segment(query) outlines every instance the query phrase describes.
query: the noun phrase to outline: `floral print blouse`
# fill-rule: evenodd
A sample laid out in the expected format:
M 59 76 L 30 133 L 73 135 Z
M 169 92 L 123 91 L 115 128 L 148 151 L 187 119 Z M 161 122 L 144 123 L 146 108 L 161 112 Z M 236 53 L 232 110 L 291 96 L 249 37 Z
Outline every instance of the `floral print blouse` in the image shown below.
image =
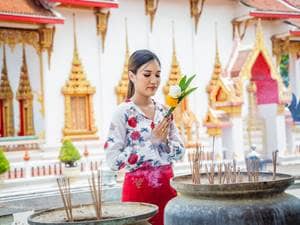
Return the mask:
M 152 136 L 152 130 L 164 117 L 167 111 L 167 108 L 153 100 L 155 108 L 155 112 L 154 121 L 146 117 L 139 107 L 129 100 L 120 104 L 113 116 L 109 131 L 108 137 L 104 145 L 104 147 L 106 154 L 106 161 L 109 167 L 113 170 L 119 170 L 125 167 L 128 171 L 132 171 L 144 165 L 158 166 L 171 164 L 173 160 L 179 160 L 184 155 L 185 150 L 177 129 L 173 121 L 171 122 L 168 136 L 166 142 L 154 142 Z

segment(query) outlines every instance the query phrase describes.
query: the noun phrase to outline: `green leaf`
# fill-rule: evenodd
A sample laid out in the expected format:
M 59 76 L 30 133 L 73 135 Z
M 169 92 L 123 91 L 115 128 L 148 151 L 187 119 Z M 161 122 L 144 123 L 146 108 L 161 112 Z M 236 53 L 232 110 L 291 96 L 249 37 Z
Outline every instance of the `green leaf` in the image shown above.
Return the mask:
M 185 84 L 183 88 L 183 91 L 187 89 L 190 84 L 195 77 L 197 75 L 192 75 L 194 76 L 189 77 Z
M 183 93 L 178 99 L 179 102 L 183 100 L 183 98 L 184 98 L 197 89 L 197 87 L 193 88 L 192 88 Z
M 186 75 L 180 79 L 179 86 L 181 89 L 182 92 L 183 90 L 183 88 L 185 84 L 187 76 Z

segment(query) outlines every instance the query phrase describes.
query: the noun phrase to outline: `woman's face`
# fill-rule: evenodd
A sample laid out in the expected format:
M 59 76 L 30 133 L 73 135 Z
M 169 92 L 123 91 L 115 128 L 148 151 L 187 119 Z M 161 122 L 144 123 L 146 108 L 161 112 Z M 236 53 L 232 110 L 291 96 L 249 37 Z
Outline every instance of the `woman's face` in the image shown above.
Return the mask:
M 131 80 L 134 84 L 135 90 L 135 94 L 138 94 L 147 97 L 153 96 L 155 94 L 160 83 L 160 77 L 161 69 L 159 63 L 155 60 L 151 60 L 143 65 L 138 69 L 136 74 L 129 72 L 129 76 Z

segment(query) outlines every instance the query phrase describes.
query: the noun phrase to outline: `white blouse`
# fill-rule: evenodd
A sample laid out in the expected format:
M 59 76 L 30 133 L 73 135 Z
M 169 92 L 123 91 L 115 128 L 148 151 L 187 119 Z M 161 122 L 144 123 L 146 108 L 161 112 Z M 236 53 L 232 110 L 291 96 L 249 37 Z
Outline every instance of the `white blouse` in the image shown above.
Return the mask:
M 109 131 L 108 137 L 104 145 L 104 147 L 106 154 L 106 160 L 109 167 L 113 170 L 119 170 L 125 167 L 128 171 L 132 171 L 144 165 L 158 166 L 171 164 L 173 160 L 177 160 L 181 159 L 185 151 L 183 144 L 180 138 L 178 131 L 173 121 L 171 122 L 168 136 L 166 142 L 157 142 L 153 141 L 152 133 L 152 129 L 163 119 L 167 112 L 167 108 L 153 100 L 155 107 L 155 112 L 154 121 L 146 117 L 139 107 L 129 100 L 120 104 L 113 116 Z

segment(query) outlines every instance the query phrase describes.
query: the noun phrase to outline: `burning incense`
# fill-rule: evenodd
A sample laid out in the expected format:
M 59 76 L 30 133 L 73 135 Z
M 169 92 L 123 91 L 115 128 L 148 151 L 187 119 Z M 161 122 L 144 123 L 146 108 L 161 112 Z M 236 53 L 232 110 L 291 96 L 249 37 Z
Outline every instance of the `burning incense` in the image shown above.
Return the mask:
M 65 177 L 59 177 L 61 178 L 57 178 L 57 182 L 62 200 L 64 205 L 64 209 L 65 209 L 68 221 L 74 222 L 73 221 L 72 204 L 71 198 L 70 183 L 70 179 Z
M 95 212 L 97 220 L 100 220 L 102 216 L 102 179 L 101 162 L 100 165 L 99 169 L 96 174 L 93 171 L 91 178 L 88 179 L 89 183 L 90 190 L 93 201 Z

